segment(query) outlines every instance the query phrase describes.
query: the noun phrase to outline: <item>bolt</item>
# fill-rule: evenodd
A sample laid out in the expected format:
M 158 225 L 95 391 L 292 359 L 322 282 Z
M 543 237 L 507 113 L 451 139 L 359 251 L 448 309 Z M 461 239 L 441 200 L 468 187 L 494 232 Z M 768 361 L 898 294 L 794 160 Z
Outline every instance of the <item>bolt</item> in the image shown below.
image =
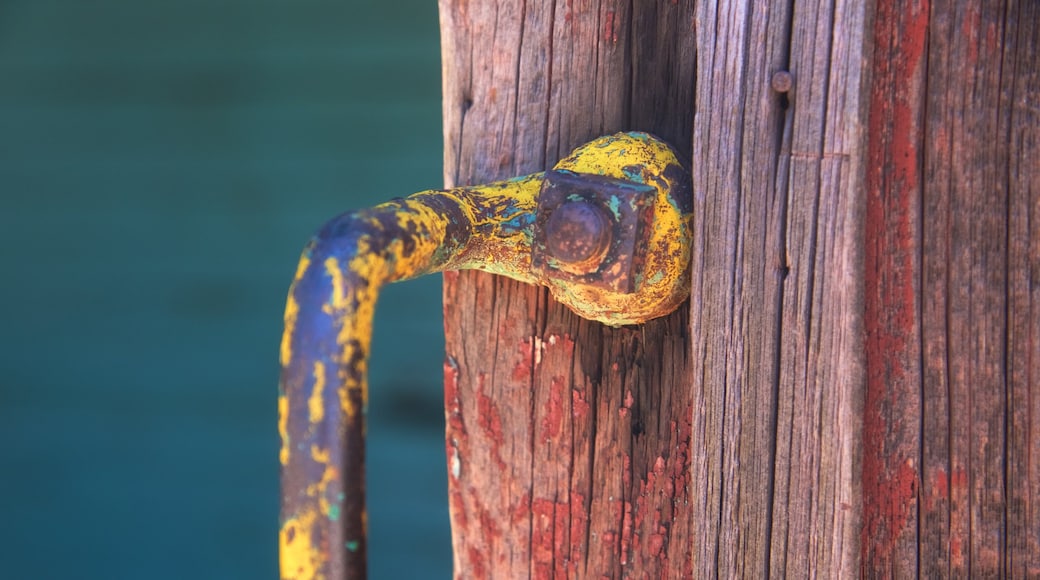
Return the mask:
M 570 200 L 555 209 L 549 217 L 545 225 L 546 245 L 552 256 L 566 264 L 580 264 L 600 257 L 607 249 L 611 236 L 611 221 L 602 207 L 591 202 Z
M 774 73 L 771 78 L 771 86 L 773 90 L 779 93 L 787 93 L 792 89 L 794 80 L 792 75 L 789 71 L 781 70 Z

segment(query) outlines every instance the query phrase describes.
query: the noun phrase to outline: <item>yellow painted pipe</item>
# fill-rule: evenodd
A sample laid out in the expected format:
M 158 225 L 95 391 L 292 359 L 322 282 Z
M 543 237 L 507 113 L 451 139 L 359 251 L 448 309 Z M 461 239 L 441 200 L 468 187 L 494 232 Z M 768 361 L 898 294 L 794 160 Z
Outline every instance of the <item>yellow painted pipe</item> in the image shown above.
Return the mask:
M 366 518 L 364 492 L 365 413 L 367 406 L 367 365 L 374 310 L 381 285 L 443 270 L 478 269 L 548 287 L 554 297 L 581 316 L 613 326 L 636 324 L 670 313 L 689 295 L 691 203 L 688 174 L 669 146 L 646 133 L 621 133 L 597 139 L 575 150 L 550 171 L 486 185 L 424 192 L 339 216 L 326 224 L 304 249 L 288 296 L 280 355 L 282 370 L 278 406 L 282 492 L 279 541 L 281 578 L 301 580 L 363 578 L 366 574 Z

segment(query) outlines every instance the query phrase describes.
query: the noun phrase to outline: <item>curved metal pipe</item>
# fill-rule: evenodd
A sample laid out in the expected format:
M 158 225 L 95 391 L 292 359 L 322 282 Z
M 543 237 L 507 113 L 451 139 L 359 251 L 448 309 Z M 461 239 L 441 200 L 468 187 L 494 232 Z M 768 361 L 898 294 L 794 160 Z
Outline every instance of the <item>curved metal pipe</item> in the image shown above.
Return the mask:
M 549 287 L 555 297 L 583 316 L 614 325 L 638 323 L 671 312 L 688 294 L 690 201 L 688 176 L 668 146 L 643 133 L 624 133 L 595 140 L 572 153 L 551 171 L 482 186 L 423 192 L 334 218 L 312 239 L 303 252 L 287 302 L 280 356 L 282 369 L 278 406 L 282 473 L 280 560 L 282 578 L 313 579 L 365 578 L 367 566 L 364 469 L 367 366 L 374 309 L 381 285 L 448 269 L 476 268 Z

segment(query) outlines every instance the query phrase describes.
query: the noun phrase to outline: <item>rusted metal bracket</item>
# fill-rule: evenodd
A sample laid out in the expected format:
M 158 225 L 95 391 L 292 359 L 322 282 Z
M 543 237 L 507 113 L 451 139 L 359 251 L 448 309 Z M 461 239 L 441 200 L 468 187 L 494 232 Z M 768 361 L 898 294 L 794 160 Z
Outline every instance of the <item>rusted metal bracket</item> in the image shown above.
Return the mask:
M 282 372 L 278 405 L 282 474 L 282 500 L 279 542 L 282 579 L 363 578 L 366 574 L 366 518 L 364 494 L 365 411 L 367 406 L 367 362 L 375 304 L 382 284 L 450 269 L 478 269 L 549 287 L 553 296 L 581 316 L 613 326 L 636 324 L 671 313 L 689 294 L 691 200 L 689 176 L 669 146 L 646 133 L 621 133 L 592 141 L 574 151 L 550 171 L 486 185 L 422 192 L 371 208 L 345 213 L 326 224 L 304 249 L 287 302 L 281 352 Z

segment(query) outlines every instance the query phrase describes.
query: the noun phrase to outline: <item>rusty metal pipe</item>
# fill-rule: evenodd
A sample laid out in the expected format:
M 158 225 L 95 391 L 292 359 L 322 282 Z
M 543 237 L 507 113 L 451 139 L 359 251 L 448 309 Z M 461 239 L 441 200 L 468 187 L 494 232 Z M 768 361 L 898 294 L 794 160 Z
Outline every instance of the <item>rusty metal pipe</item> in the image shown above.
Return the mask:
M 278 407 L 281 442 L 282 500 L 279 537 L 281 578 L 301 579 L 365 578 L 367 568 L 364 467 L 367 364 L 375 305 L 381 285 L 447 269 L 475 268 L 547 286 L 555 297 L 581 315 L 614 326 L 639 323 L 671 312 L 689 294 L 690 198 L 688 175 L 668 146 L 645 133 L 624 133 L 598 139 L 576 150 L 551 171 L 487 185 L 424 192 L 337 217 L 326 224 L 304 249 L 287 301 L 280 356 L 282 368 Z

